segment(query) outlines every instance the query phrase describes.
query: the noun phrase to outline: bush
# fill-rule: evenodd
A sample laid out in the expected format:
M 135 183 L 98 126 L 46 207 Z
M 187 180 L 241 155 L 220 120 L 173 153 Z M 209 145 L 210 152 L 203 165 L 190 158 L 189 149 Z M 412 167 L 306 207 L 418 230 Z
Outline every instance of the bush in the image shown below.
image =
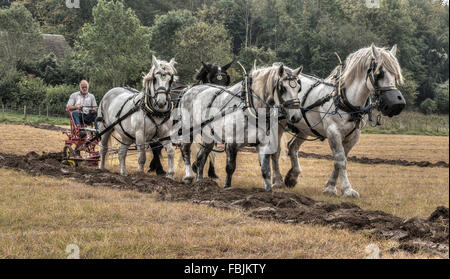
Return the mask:
M 420 105 L 420 110 L 425 114 L 431 114 L 437 111 L 437 105 L 435 101 L 429 98 L 425 99 Z
M 30 107 L 38 107 L 44 101 L 46 90 L 46 86 L 41 78 L 31 78 L 27 76 L 23 76 L 17 84 L 18 91 L 16 93 L 14 97 L 16 104 L 21 106 L 26 105 Z
M 64 115 L 65 113 L 65 107 L 68 101 L 71 94 L 75 92 L 79 91 L 78 86 L 70 85 L 58 85 L 56 86 L 50 86 L 46 88 L 45 101 L 45 106 L 48 105 L 49 114 L 53 114 Z

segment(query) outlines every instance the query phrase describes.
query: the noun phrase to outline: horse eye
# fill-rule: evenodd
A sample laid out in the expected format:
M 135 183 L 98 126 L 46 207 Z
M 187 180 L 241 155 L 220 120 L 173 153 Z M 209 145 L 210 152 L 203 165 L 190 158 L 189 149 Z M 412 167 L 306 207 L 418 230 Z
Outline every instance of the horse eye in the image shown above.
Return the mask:
M 296 80 L 291 80 L 289 81 L 289 85 L 291 88 L 295 88 L 297 85 L 298 84 Z

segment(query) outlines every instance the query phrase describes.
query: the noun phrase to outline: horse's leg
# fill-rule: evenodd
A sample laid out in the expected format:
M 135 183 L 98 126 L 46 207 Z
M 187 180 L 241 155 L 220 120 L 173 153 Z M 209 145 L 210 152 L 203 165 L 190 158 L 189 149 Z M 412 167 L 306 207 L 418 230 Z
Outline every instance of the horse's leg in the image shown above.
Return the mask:
M 270 192 L 272 191 L 271 180 L 270 158 L 271 155 L 267 153 L 268 148 L 265 147 L 260 145 L 257 149 L 258 153 L 258 156 L 261 168 L 262 175 L 264 182 L 264 187 L 266 191 Z
M 190 148 L 192 143 L 183 143 L 181 147 L 182 156 L 185 164 L 185 175 L 183 178 L 183 182 L 188 184 L 192 183 L 193 179 L 194 179 L 194 175 L 190 162 L 190 152 L 191 154 Z
M 213 179 L 217 179 L 219 178 L 216 173 L 215 170 L 214 164 L 215 160 L 216 154 L 215 152 L 211 152 L 209 155 L 209 162 L 208 177 Z
M 120 174 L 124 176 L 128 175 L 127 174 L 126 167 L 126 157 L 129 146 L 129 145 L 122 143 L 121 143 L 118 154 L 120 170 Z
M 288 172 L 285 178 L 285 183 L 287 187 L 293 187 L 297 184 L 299 175 L 301 174 L 301 168 L 299 164 L 298 153 L 299 148 L 303 144 L 305 140 L 303 139 L 305 136 L 301 134 L 298 134 L 289 141 L 288 146 L 288 155 L 291 161 L 291 168 Z
M 352 197 L 359 198 L 359 194 L 357 191 L 353 190 L 349 181 L 346 168 L 347 164 L 347 156 L 349 144 L 346 149 L 344 146 L 341 133 L 333 127 L 329 127 L 327 132 L 329 145 L 333 153 L 334 159 L 334 169 L 328 181 L 325 186 L 324 194 L 333 195 L 337 195 L 336 184 L 338 176 L 341 181 L 341 189 L 343 197 Z
M 158 142 L 156 143 L 150 143 L 150 146 L 152 150 L 153 156 L 153 157 L 150 164 L 148 172 L 156 171 L 156 174 L 159 175 L 165 175 L 166 173 L 164 170 L 160 159 L 161 153 L 163 146 Z
M 105 168 L 106 155 L 108 151 L 108 141 L 112 132 L 112 131 L 108 132 L 107 132 L 103 135 L 102 135 L 100 143 L 100 161 L 99 168 L 100 170 L 104 170 Z
M 232 176 L 235 170 L 236 166 L 236 160 L 238 149 L 238 148 L 237 144 L 233 143 L 229 144 L 226 144 L 226 148 L 225 146 L 227 156 L 226 167 L 226 178 L 224 186 L 224 188 L 228 188 L 231 187 Z
M 138 153 L 138 160 L 139 168 L 139 172 L 144 172 L 144 165 L 146 161 L 146 140 L 144 136 L 144 130 L 139 130 L 137 131 L 136 132 L 136 145 Z
M 169 142 L 169 143 L 165 145 L 166 152 L 168 157 L 168 171 L 166 177 L 167 177 L 173 180 L 175 171 L 174 168 L 174 162 L 175 152 L 173 146 L 171 142 Z
M 206 161 L 210 153 L 214 146 L 214 143 L 209 143 L 211 144 L 205 144 L 200 150 L 197 155 L 196 163 L 197 169 L 197 181 L 203 179 L 203 172 Z
M 360 136 L 360 130 L 358 129 L 353 132 L 354 133 L 344 140 L 343 145 L 345 153 L 346 158 L 347 158 L 350 151 L 359 140 Z M 342 179 L 341 182 L 341 187 L 342 195 L 345 197 L 352 197 L 359 198 L 360 196 L 358 192 L 351 188 L 351 186 L 349 182 L 348 182 L 349 188 L 344 186 L 348 185 L 346 184 L 342 183 Z M 348 181 L 348 177 L 347 180 Z
M 281 140 L 284 130 L 281 125 L 279 125 L 278 130 L 278 145 L 277 152 L 271 155 L 272 162 L 273 176 L 272 180 L 273 184 L 272 187 L 283 187 L 284 185 L 283 181 L 283 177 L 282 177 L 279 165 L 279 160 L 281 153 Z

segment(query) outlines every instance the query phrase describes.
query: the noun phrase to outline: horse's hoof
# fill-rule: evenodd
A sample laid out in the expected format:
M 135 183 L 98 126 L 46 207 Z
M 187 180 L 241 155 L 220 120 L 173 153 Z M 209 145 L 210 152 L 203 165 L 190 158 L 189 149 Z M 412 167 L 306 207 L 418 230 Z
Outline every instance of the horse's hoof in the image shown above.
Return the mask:
M 266 185 L 265 188 L 266 191 L 268 192 L 272 192 L 272 187 L 270 185 Z
M 169 174 L 165 176 L 167 177 L 165 178 L 168 178 L 172 180 L 174 180 L 174 174 Z
M 344 191 L 342 195 L 344 197 L 356 198 L 359 199 L 360 197 L 359 193 L 356 191 L 352 189 L 348 189 Z
M 281 181 L 278 181 L 272 184 L 272 188 L 284 188 L 285 184 Z
M 335 187 L 327 187 L 323 192 L 324 195 L 331 196 L 338 196 L 337 191 Z
M 294 177 L 286 177 L 285 179 L 285 183 L 286 187 L 291 188 L 295 187 L 298 181 L 298 179 Z
M 231 188 L 231 185 L 224 185 L 224 189 L 228 189 Z
M 285 183 L 286 187 L 291 188 L 295 187 L 298 181 L 298 174 L 294 174 L 294 173 L 291 168 L 287 174 L 285 178 Z
M 192 183 L 194 179 L 194 177 L 184 177 L 182 180 L 183 183 L 188 184 L 192 184 Z

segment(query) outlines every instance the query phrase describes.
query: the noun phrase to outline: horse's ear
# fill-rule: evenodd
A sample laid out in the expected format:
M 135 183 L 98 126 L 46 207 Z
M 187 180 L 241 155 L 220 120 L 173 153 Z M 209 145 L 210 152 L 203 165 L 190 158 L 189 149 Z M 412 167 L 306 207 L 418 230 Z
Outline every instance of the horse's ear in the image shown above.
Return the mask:
M 175 61 L 175 58 L 172 58 L 169 63 L 172 67 L 176 66 L 174 65 L 178 63 Z
M 375 60 L 378 60 L 380 54 L 379 53 L 379 52 L 376 48 L 373 42 L 371 46 L 372 55 Z
M 230 66 L 235 62 L 234 58 L 233 61 L 232 61 L 228 64 L 222 67 L 223 70 L 226 71 L 230 68 Z
M 279 73 L 278 71 L 279 75 L 279 76 L 283 76 L 283 75 L 285 71 L 284 66 L 282 63 L 279 68 Z
M 303 70 L 303 65 L 298 68 L 294 70 L 293 74 L 296 76 L 298 76 Z
M 202 61 L 202 64 L 205 70 L 208 70 L 206 71 L 211 72 L 212 68 L 211 70 L 211 65 L 209 64 L 207 64 Z
M 391 54 L 395 57 L 397 53 L 397 44 L 395 44 L 392 48 L 390 52 L 391 52 Z
M 159 67 L 159 62 L 155 56 L 153 54 L 152 56 L 152 65 L 157 66 L 155 67 Z

